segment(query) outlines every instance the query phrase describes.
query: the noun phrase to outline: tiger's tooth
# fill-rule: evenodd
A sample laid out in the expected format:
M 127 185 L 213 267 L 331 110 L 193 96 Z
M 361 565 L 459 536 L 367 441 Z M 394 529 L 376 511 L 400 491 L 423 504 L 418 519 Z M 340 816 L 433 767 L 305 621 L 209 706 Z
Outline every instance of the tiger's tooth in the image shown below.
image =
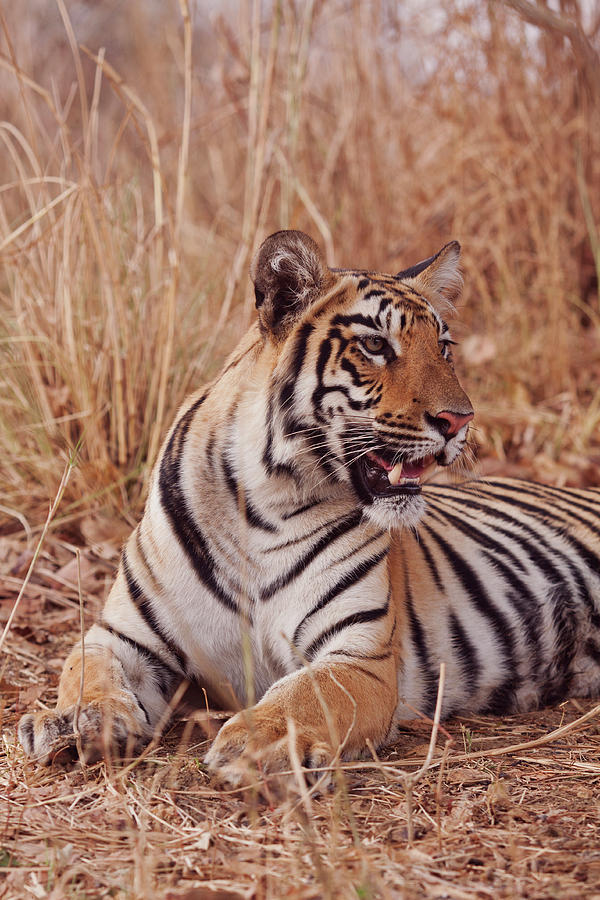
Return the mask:
M 390 483 L 394 486 L 398 485 L 401 479 L 402 475 L 402 462 L 398 462 L 388 473 L 388 478 Z

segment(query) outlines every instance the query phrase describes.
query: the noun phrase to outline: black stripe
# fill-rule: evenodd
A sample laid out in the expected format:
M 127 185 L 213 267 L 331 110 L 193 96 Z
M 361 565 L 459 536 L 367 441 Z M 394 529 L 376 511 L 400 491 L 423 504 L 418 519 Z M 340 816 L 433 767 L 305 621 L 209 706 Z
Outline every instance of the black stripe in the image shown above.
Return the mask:
M 477 510 L 486 514 L 486 522 L 492 529 L 513 541 L 526 550 L 530 558 L 544 574 L 548 578 L 564 580 L 562 573 L 556 568 L 551 560 L 539 552 L 538 545 L 543 546 L 548 553 L 556 556 L 568 563 L 568 561 L 560 551 L 549 545 L 544 535 L 530 524 L 521 520 L 498 506 L 490 507 L 488 503 L 475 500 L 460 494 L 450 487 L 451 495 L 440 491 L 442 501 L 441 508 L 442 514 L 446 515 L 446 502 L 455 503 L 469 510 Z M 497 518 L 513 527 L 505 528 L 498 524 Z M 551 526 L 544 523 L 554 536 L 559 532 Z M 533 545 L 522 535 L 521 531 L 525 532 L 534 541 Z M 511 507 L 512 501 L 500 501 Z M 515 526 L 519 531 L 512 530 Z
M 421 551 L 424 556 L 437 588 L 441 593 L 445 594 L 446 590 L 441 578 L 436 564 L 426 542 L 423 540 L 424 536 L 420 534 L 414 538 Z
M 506 599 L 512 604 L 525 628 L 527 643 L 534 653 L 531 669 L 533 675 L 537 674 L 541 663 L 540 638 L 537 627 L 539 621 L 540 603 L 526 583 L 501 559 L 496 554 L 506 554 L 512 561 L 514 566 L 525 572 L 525 568 L 521 562 L 507 546 L 499 544 L 477 528 L 445 510 L 441 513 L 431 510 L 429 514 L 443 525 L 447 521 L 481 547 L 489 547 L 490 550 L 480 551 L 513 589 L 505 592 Z
M 195 522 L 189 510 L 187 501 L 180 482 L 181 455 L 186 436 L 195 413 L 205 398 L 205 394 L 181 417 L 169 440 L 160 465 L 159 484 L 161 501 L 169 519 L 173 530 L 201 582 L 227 609 L 237 612 L 238 608 L 234 599 L 220 586 L 215 577 L 216 566 L 201 531 Z
M 350 315 L 338 314 L 331 320 L 331 326 L 340 325 L 347 326 L 353 324 L 360 324 L 373 329 L 377 331 L 377 321 L 371 316 L 366 316 L 359 313 Z
M 437 691 L 437 677 L 432 667 L 424 630 L 415 610 L 411 591 L 407 581 L 408 573 L 405 571 L 405 594 L 411 640 L 416 650 L 424 683 L 424 695 L 422 701 L 423 708 L 419 710 L 422 714 L 430 717 L 434 714 Z
M 388 647 L 392 646 L 397 627 L 397 619 L 395 614 L 394 619 L 391 630 L 389 638 L 384 646 Z M 388 599 L 388 601 L 391 596 L 391 588 Z
M 600 646 L 591 638 L 586 641 L 585 647 L 585 653 L 598 664 L 600 665 Z
M 465 519 L 455 515 L 444 508 L 442 513 L 431 510 L 431 515 L 439 520 L 448 521 L 459 531 L 470 539 L 479 546 L 483 547 L 494 553 L 507 556 L 511 561 L 514 567 L 523 573 L 526 573 L 526 568 L 522 562 L 514 552 L 509 549 L 506 543 L 502 543 L 487 534 L 483 529 L 484 523 L 478 522 L 469 523 Z M 489 528 L 489 523 L 485 523 Z
M 329 446 L 325 434 L 320 428 L 314 426 L 306 432 L 306 443 L 316 458 L 319 468 L 327 478 L 335 475 L 335 470 L 329 460 L 339 458 Z
M 348 357 L 344 357 L 341 361 L 340 366 L 341 369 L 349 374 L 353 385 L 356 387 L 362 387 L 369 383 L 369 379 L 365 377 L 362 377 L 358 370 Z M 376 381 L 373 386 L 373 387 L 377 386 Z
M 564 591 L 550 590 L 548 596 L 552 614 L 555 643 L 551 665 L 543 669 L 537 628 L 539 607 L 537 603 L 524 602 L 523 597 L 531 601 L 532 595 L 527 586 L 498 558 L 492 556 L 492 561 L 513 589 L 507 593 L 507 598 L 515 608 L 525 625 L 528 642 L 535 649 L 535 657 L 532 661 L 531 670 L 536 680 L 543 685 L 542 700 L 546 703 L 556 702 L 566 696 L 572 677 L 571 667 L 575 652 L 576 638 L 576 609 L 572 595 Z M 486 711 L 498 714 L 514 707 L 515 694 L 519 685 L 514 675 L 492 693 L 486 706 Z M 519 535 L 512 534 L 494 525 L 498 529 L 513 541 L 520 543 L 531 554 L 551 585 L 566 581 L 557 568 Z M 529 531 L 540 546 L 546 544 L 538 533 L 518 520 L 496 509 L 490 510 L 482 505 L 465 501 L 467 505 L 480 506 L 490 514 L 498 515 Z M 583 597 L 590 602 L 588 594 L 580 577 L 580 589 Z M 574 567 L 565 559 L 572 573 Z M 445 509 L 439 517 L 447 514 Z M 485 550 L 483 555 L 491 557 Z M 564 558 L 557 550 L 556 555 Z
M 139 559 L 146 572 L 148 578 L 152 585 L 154 591 L 157 594 L 163 589 L 147 557 L 142 541 L 141 522 L 136 528 L 134 533 L 135 537 L 136 547 Z
M 246 496 L 245 509 L 245 515 L 246 519 L 251 526 L 257 529 L 272 533 L 276 533 L 277 529 L 273 524 L 265 519 L 258 513 L 256 509 Z
M 513 675 L 508 677 L 499 685 L 492 690 L 486 702 L 482 712 L 486 714 L 499 716 L 516 710 L 516 694 L 520 684 L 518 677 Z
M 312 396 L 312 400 L 315 414 L 324 424 L 330 425 L 329 420 L 324 417 L 320 410 L 323 398 L 328 394 L 333 393 L 338 393 L 345 397 L 347 403 L 351 410 L 358 411 L 363 411 L 373 405 L 372 401 L 368 404 L 363 400 L 357 400 L 353 399 L 347 387 L 340 384 L 325 387 L 321 385 L 315 389 Z
M 305 361 L 308 341 L 311 334 L 314 330 L 314 324 L 307 322 L 301 326 L 296 335 L 288 374 L 279 389 L 279 408 L 285 413 L 289 411 L 298 378 Z M 275 417 L 275 395 L 277 391 L 277 385 L 273 380 L 269 394 L 266 422 L 267 435 L 262 458 L 263 463 L 268 475 L 275 474 L 290 477 L 297 481 L 298 479 L 296 471 L 292 465 L 285 463 L 276 463 L 273 454 L 274 434 L 273 425 Z
M 297 537 L 281 543 L 272 545 L 260 551 L 264 554 L 276 552 L 303 543 L 334 524 L 338 519 L 333 519 L 324 522 L 307 532 Z
M 494 567 L 498 568 L 503 578 L 511 585 L 512 589 L 507 591 L 505 595 L 507 600 L 514 608 L 525 629 L 526 643 L 533 653 L 533 657 L 529 662 L 530 675 L 535 679 L 539 672 L 543 659 L 540 642 L 542 638 L 537 628 L 541 623 L 541 605 L 537 598 L 522 579 L 518 578 L 503 562 L 487 553 L 483 553 Z
M 504 502 L 526 512 L 530 512 L 533 516 L 574 548 L 590 570 L 594 573 L 600 572 L 600 558 L 576 537 L 564 529 L 567 524 L 566 519 L 557 516 L 546 508 L 527 503 L 522 500 L 523 490 L 503 483 L 500 487 L 518 494 L 517 498 L 504 499 Z M 596 626 L 600 625 L 600 616 L 597 612 L 588 591 L 584 589 L 581 593 L 582 599 L 591 610 L 592 620 Z M 491 490 L 485 490 L 485 485 L 483 489 L 479 488 L 479 492 L 498 500 L 498 494 Z M 553 551 L 567 562 L 567 558 L 559 551 Z M 573 573 L 573 564 L 569 562 L 569 567 Z M 498 515 L 499 511 L 494 509 L 493 514 Z M 538 540 L 539 536 L 533 530 L 534 534 Z M 522 524 L 516 519 L 517 523 Z
M 280 389 L 279 398 L 279 406 L 284 412 L 288 406 L 289 406 L 294 395 L 295 388 L 295 384 L 294 380 L 290 378 L 285 381 Z
M 473 695 L 476 691 L 479 685 L 479 677 L 481 673 L 481 666 L 476 649 L 460 621 L 454 612 L 450 612 L 449 617 L 449 626 L 452 645 L 458 654 L 464 679 L 466 682 L 469 694 Z
M 226 484 L 234 500 L 236 507 L 239 506 L 240 500 L 239 490 L 237 481 L 234 477 L 232 468 L 225 454 L 221 458 L 222 469 L 225 477 Z
M 573 677 L 573 665 L 578 649 L 579 642 L 576 610 L 571 597 L 563 597 L 557 590 L 553 599 L 552 614 L 552 621 L 554 632 L 554 638 L 551 657 L 538 678 L 541 688 L 538 700 L 539 705 L 553 705 L 564 699 L 568 694 Z
M 292 354 L 291 367 L 291 376 L 293 381 L 296 381 L 303 366 L 306 358 L 306 349 L 309 338 L 314 329 L 314 325 L 308 321 L 299 329 Z
M 573 496 L 586 503 L 593 504 L 593 509 L 600 510 L 600 487 L 592 487 L 580 488 L 570 487 L 565 490 L 569 496 Z
M 578 625 L 575 607 L 571 597 L 564 595 L 557 589 L 553 610 L 553 623 L 555 634 L 553 653 L 548 670 L 550 680 L 544 691 L 544 703 L 554 702 L 563 699 L 567 692 L 573 677 L 572 666 L 578 650 Z
M 151 723 L 149 715 L 144 705 L 141 701 L 137 695 L 136 696 L 136 701 L 144 714 L 145 717 L 148 725 L 151 725 Z
M 159 689 L 163 697 L 168 697 L 172 692 L 173 683 L 180 680 L 181 674 L 177 672 L 172 668 L 150 649 L 143 645 L 109 625 L 106 621 L 102 620 L 99 624 L 99 626 L 132 648 L 153 667 L 159 680 Z
M 488 484 L 483 482 L 477 487 L 477 491 L 505 502 L 508 505 L 512 505 L 529 512 L 537 519 L 549 525 L 559 526 L 557 530 L 564 527 L 567 523 L 567 517 L 563 508 L 553 508 L 546 497 L 540 495 L 530 489 L 532 485 L 526 482 L 514 484 L 505 482 Z M 593 530 L 589 521 L 579 516 L 569 509 L 569 517 L 584 524 L 587 528 Z M 527 503 L 523 498 L 524 496 L 533 502 Z M 597 564 L 599 558 L 594 557 Z M 535 499 L 541 502 L 535 503 Z
M 377 317 L 378 319 L 393 302 L 391 297 L 387 296 L 382 300 L 380 301 L 378 309 Z
M 490 526 L 525 549 L 531 560 L 551 583 L 564 583 L 566 577 L 556 566 L 551 557 L 561 560 L 569 571 L 577 586 L 578 591 L 582 599 L 589 606 L 593 605 L 586 586 L 580 571 L 564 553 L 549 544 L 544 535 L 527 523 L 497 507 L 492 508 L 487 504 L 461 495 L 450 489 L 452 493 L 450 497 L 444 492 L 440 491 L 444 501 L 454 501 L 467 508 L 482 511 L 491 519 Z M 503 528 L 498 524 L 497 519 L 504 521 L 510 526 L 517 527 L 519 532 Z M 568 536 L 547 525 L 553 536 L 560 535 L 568 541 Z M 521 532 L 525 533 L 533 542 L 532 544 Z M 446 511 L 442 506 L 442 512 Z
M 413 320 L 417 322 L 424 322 L 429 323 L 436 322 L 437 317 L 431 307 L 428 304 L 423 306 L 422 312 L 415 309 L 412 310 Z M 410 305 L 416 306 L 413 300 Z
M 323 382 L 323 378 L 326 366 L 332 355 L 332 341 L 328 338 L 321 340 L 316 366 L 316 372 L 318 385 L 314 390 L 312 396 L 312 402 L 314 411 L 317 418 L 324 422 L 329 426 L 329 421 L 325 419 L 321 411 L 321 405 L 324 397 L 330 393 L 340 393 L 345 397 L 348 404 L 352 410 L 364 410 L 365 404 L 361 401 L 354 400 L 345 386 L 340 384 L 325 386 Z
M 354 547 L 343 556 L 336 560 L 336 566 L 348 560 L 354 559 L 367 547 L 371 544 L 379 540 L 384 536 L 385 532 L 380 531 L 368 538 L 360 544 Z
M 274 533 L 278 530 L 273 524 L 262 518 L 248 498 L 247 492 L 240 487 L 234 475 L 233 470 L 226 455 L 224 453 L 221 460 L 223 470 L 228 488 L 234 500 L 237 511 L 243 513 L 247 522 L 253 527 L 270 533 Z
M 211 429 L 205 450 L 205 458 L 207 461 L 210 473 L 215 478 L 215 466 L 214 449 L 216 441 L 216 433 Z
M 323 497 L 316 500 L 308 503 L 294 510 L 285 513 L 281 515 L 282 520 L 287 520 L 303 513 L 314 508 L 316 506 L 324 502 Z
M 540 497 L 546 502 L 552 502 L 556 503 L 558 508 L 579 521 L 587 524 L 587 527 L 595 533 L 599 533 L 594 523 L 576 516 L 575 514 L 571 514 L 571 510 L 575 508 L 592 515 L 596 519 L 600 522 L 600 503 L 595 503 L 590 500 L 586 502 L 586 498 L 582 498 L 574 494 L 567 489 L 561 489 L 546 485 L 534 483 L 527 483 L 528 493 L 535 497 Z
M 318 386 L 313 392 L 312 401 L 315 408 L 319 406 L 322 398 L 326 394 L 326 389 L 323 385 L 323 378 L 326 365 L 331 356 L 332 350 L 332 341 L 327 338 L 322 340 L 319 347 L 319 351 L 316 364 L 316 371 Z
M 352 659 L 357 659 L 365 661 L 384 661 L 388 659 L 392 656 L 392 651 L 388 650 L 382 653 L 376 654 L 361 654 L 345 650 L 335 650 L 332 655 L 348 657 Z
M 300 440 L 310 430 L 310 426 L 306 424 L 303 420 L 299 419 L 292 413 L 286 411 L 283 420 L 282 428 L 284 436 L 287 440 Z
M 564 518 L 572 519 L 582 524 L 595 535 L 600 534 L 598 527 L 600 523 L 600 507 L 589 505 L 584 502 L 579 502 L 564 491 L 548 486 L 535 483 L 527 484 L 526 492 L 534 502 L 539 500 L 543 506 L 549 510 L 550 514 L 560 515 Z M 580 510 L 588 515 L 591 519 L 578 514 L 575 510 Z
M 430 527 L 424 523 L 420 526 L 430 535 L 444 553 L 449 564 L 462 586 L 468 598 L 475 607 L 492 625 L 498 642 L 503 648 L 507 662 L 507 666 L 509 670 L 515 669 L 514 648 L 515 643 L 513 629 L 506 617 L 493 603 L 483 583 L 475 571 L 451 546 L 443 537 Z
M 149 598 L 144 593 L 141 587 L 132 574 L 128 563 L 126 547 L 122 555 L 122 566 L 130 596 L 134 604 L 142 616 L 146 624 L 165 645 L 176 659 L 184 674 L 187 670 L 187 659 L 181 648 L 166 635 L 156 616 Z
M 317 556 L 335 540 L 355 528 L 362 521 L 362 510 L 359 509 L 347 517 L 340 520 L 315 543 L 308 552 L 299 558 L 295 564 L 286 572 L 280 575 L 269 585 L 260 591 L 260 600 L 268 600 L 277 592 L 297 578 Z
M 297 644 L 301 633 L 309 619 L 332 601 L 336 599 L 338 595 L 359 582 L 376 566 L 387 556 L 388 549 L 377 554 L 363 561 L 348 572 L 324 595 L 320 599 L 303 618 L 298 625 L 295 630 L 292 643 Z
M 334 359 L 335 363 L 337 364 L 351 341 L 344 337 L 339 329 L 335 328 L 330 328 L 328 334 L 331 339 L 338 341 L 338 347 Z
M 311 643 L 304 653 L 304 656 L 310 661 L 312 661 L 317 651 L 328 642 L 330 638 L 347 628 L 357 624 L 366 624 L 380 619 L 386 615 L 390 605 L 386 603 L 384 607 L 356 612 L 348 616 L 326 629 L 314 640 Z
M 289 477 L 297 481 L 297 475 L 293 467 L 286 463 L 276 463 L 274 459 L 273 453 L 274 433 L 273 429 L 274 415 L 274 400 L 272 391 L 269 396 L 266 420 L 266 426 L 267 434 L 262 457 L 263 464 L 268 475 L 276 474 Z

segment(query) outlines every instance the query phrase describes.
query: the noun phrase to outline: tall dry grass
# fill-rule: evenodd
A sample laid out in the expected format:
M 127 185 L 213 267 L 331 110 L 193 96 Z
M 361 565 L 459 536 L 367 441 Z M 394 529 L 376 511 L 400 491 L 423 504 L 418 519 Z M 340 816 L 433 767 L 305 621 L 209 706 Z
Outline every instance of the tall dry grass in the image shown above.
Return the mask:
M 188 5 L 188 0 L 121 4 L 24 1 L 2 7 L 0 123 L 0 372 L 0 488 L 7 529 L 20 526 L 15 514 L 37 517 L 58 484 L 66 455 L 80 442 L 80 455 L 62 509 L 67 516 L 101 502 L 135 512 L 162 435 L 183 395 L 213 372 L 253 317 L 247 270 L 254 247 L 267 233 L 281 227 L 301 227 L 322 241 L 331 263 L 393 271 L 429 254 L 453 237 L 463 243 L 466 290 L 455 333 L 465 342 L 457 363 L 477 409 L 481 455 L 560 481 L 600 456 L 600 308 L 598 303 L 600 164 L 597 99 L 590 87 L 600 20 L 582 22 L 579 4 L 571 0 L 560 20 L 570 28 L 527 26 L 519 13 L 501 2 L 396 3 L 358 0 Z

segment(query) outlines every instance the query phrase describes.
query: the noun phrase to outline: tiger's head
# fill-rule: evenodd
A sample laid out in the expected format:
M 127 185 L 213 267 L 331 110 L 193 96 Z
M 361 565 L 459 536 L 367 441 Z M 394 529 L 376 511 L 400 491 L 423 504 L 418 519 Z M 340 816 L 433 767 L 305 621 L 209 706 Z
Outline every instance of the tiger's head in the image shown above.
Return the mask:
M 450 332 L 441 314 L 459 293 L 462 281 L 458 270 L 459 244 L 452 241 L 432 257 L 394 276 L 361 270 L 329 269 L 317 244 L 300 231 L 280 231 L 265 240 L 251 266 L 262 339 L 275 349 L 269 404 L 270 451 L 276 472 L 287 468 L 301 478 L 309 493 L 321 486 L 347 485 L 372 521 L 383 529 L 416 524 L 425 509 L 420 487 L 423 476 L 434 465 L 448 466 L 462 453 L 473 414 L 471 403 L 459 383 L 452 365 Z

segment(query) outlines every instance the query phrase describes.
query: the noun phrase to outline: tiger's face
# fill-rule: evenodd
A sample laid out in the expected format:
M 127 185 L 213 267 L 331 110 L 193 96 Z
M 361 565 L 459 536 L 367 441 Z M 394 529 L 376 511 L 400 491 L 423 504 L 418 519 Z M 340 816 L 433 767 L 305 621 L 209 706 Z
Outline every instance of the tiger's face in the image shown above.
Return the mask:
M 269 329 L 281 349 L 274 375 L 281 430 L 297 448 L 294 457 L 307 484 L 347 483 L 371 521 L 384 528 L 416 524 L 425 509 L 420 490 L 424 475 L 436 465 L 448 466 L 462 453 L 473 409 L 455 374 L 451 356 L 452 341 L 448 327 L 436 308 L 458 291 L 458 244 L 449 244 L 436 256 L 396 276 L 357 271 L 327 269 L 315 244 L 299 232 L 282 232 L 270 264 L 286 270 L 285 284 L 289 300 L 299 288 L 305 292 L 286 324 L 280 319 Z M 289 274 L 300 243 L 301 278 L 298 288 L 291 288 Z M 259 309 L 266 300 L 265 281 L 255 269 Z M 269 309 L 260 323 L 264 329 Z

